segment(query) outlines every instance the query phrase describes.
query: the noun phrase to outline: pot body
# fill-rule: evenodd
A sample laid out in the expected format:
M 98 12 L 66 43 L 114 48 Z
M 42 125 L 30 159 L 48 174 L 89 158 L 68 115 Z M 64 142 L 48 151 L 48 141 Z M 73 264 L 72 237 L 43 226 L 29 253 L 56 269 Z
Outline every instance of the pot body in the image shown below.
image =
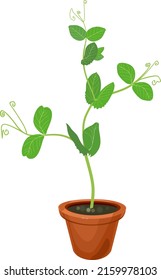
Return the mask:
M 118 221 L 124 216 L 126 208 L 123 204 L 113 201 L 99 199 L 95 200 L 95 204 L 111 205 L 116 207 L 119 209 L 114 212 L 109 214 L 97 215 L 85 215 L 74 213 L 67 209 L 71 206 L 83 204 L 89 204 L 91 200 L 78 200 L 70 201 L 63 203 L 59 205 L 59 210 L 60 214 L 66 221 L 68 230 L 72 245 L 74 251 L 79 257 L 91 260 L 99 259 L 104 257 L 108 255 L 111 251 L 116 231 L 118 225 Z

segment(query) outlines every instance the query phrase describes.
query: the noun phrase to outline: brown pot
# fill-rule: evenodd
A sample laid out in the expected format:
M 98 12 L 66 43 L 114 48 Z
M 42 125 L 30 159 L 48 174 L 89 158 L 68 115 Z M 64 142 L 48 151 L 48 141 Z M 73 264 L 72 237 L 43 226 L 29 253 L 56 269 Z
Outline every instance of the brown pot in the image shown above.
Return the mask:
M 119 209 L 114 212 L 109 214 L 97 215 L 85 215 L 75 213 L 68 210 L 69 207 L 71 206 L 83 204 L 89 204 L 91 200 L 77 200 L 65 202 L 59 205 L 59 210 L 60 214 L 66 221 L 71 241 L 73 249 L 76 254 L 77 255 L 82 258 L 93 260 L 102 258 L 108 255 L 111 251 L 116 231 L 119 220 L 124 216 L 126 208 L 123 204 L 114 201 L 102 200 L 95 200 L 95 204 L 102 204 L 115 206 Z

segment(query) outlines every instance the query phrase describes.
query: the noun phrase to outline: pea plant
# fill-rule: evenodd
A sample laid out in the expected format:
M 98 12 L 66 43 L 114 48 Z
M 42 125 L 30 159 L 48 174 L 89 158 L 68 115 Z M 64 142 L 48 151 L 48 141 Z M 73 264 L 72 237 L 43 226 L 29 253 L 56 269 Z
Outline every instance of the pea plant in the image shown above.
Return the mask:
M 142 100 L 149 101 L 153 99 L 153 87 L 144 81 L 153 78 L 152 85 L 156 85 L 157 83 L 161 82 L 161 78 L 157 75 L 149 75 L 149 73 L 153 67 L 158 65 L 159 61 L 156 61 L 152 64 L 148 62 L 145 66 L 146 68 L 142 75 L 141 75 L 136 78 L 136 74 L 134 68 L 130 64 L 124 63 L 119 63 L 117 66 L 117 71 L 118 75 L 126 85 L 123 88 L 115 90 L 115 85 L 113 81 L 107 84 L 102 84 L 100 75 L 96 72 L 87 75 L 87 69 L 88 65 L 93 64 L 93 67 L 96 67 L 98 62 L 104 58 L 103 54 L 104 48 L 100 43 L 101 38 L 105 35 L 106 29 L 102 27 L 95 26 L 88 29 L 86 25 L 86 7 L 87 1 L 83 0 L 83 12 L 70 10 L 70 19 L 73 21 L 78 21 L 80 25 L 69 25 L 69 33 L 74 40 L 83 43 L 82 58 L 80 62 L 85 78 L 85 99 L 88 105 L 82 121 L 82 137 L 80 138 L 77 133 L 73 130 L 69 124 L 67 124 L 67 134 L 55 133 L 47 133 L 52 119 L 52 112 L 50 108 L 42 106 L 38 107 L 34 115 L 33 120 L 34 125 L 37 130 L 36 134 L 29 133 L 24 123 L 15 108 L 16 104 L 13 100 L 9 103 L 14 115 L 14 119 L 9 113 L 4 110 L 0 110 L 0 116 L 8 118 L 9 122 L 6 122 L 1 125 L 1 138 L 9 134 L 9 129 L 13 129 L 23 134 L 27 137 L 22 146 L 22 155 L 30 159 L 35 158 L 39 153 L 45 138 L 50 137 L 62 137 L 73 143 L 85 160 L 89 175 L 91 186 L 90 210 L 94 207 L 95 191 L 95 187 L 94 178 L 90 162 L 90 157 L 92 157 L 99 151 L 101 139 L 100 134 L 99 123 L 94 123 L 87 127 L 86 124 L 88 116 L 91 110 L 97 110 L 105 107 L 113 95 L 129 89 L 130 87 L 135 95 Z

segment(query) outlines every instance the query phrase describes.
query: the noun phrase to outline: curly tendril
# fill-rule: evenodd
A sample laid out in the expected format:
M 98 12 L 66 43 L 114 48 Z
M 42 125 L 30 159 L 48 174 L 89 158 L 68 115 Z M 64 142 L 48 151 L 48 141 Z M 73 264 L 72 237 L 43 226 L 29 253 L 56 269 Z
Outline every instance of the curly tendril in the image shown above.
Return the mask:
M 2 139 L 4 135 L 5 136 L 9 135 L 9 130 L 7 129 L 3 129 L 3 126 L 6 124 L 2 124 L 4 125 L 1 125 L 1 135 Z
M 82 14 L 80 10 L 79 9 L 76 13 L 73 9 L 73 8 L 70 9 L 69 16 L 72 21 L 76 21 L 74 20 L 78 19 L 82 22 L 84 23 L 85 21 L 85 5 L 87 4 L 87 0 L 83 0 L 84 15 L 83 17 Z
M 19 127 L 12 117 L 5 111 L 3 110 L 0 111 L 0 116 L 3 117 L 7 116 L 18 129 L 19 129 Z M 16 104 L 14 101 L 12 101 L 9 103 L 14 112 L 17 114 L 15 111 L 14 106 L 15 108 Z
M 151 66 L 151 63 L 146 63 L 145 66 L 146 67 L 148 68 L 148 71 Z
M 5 129 L 4 131 L 3 129 L 3 133 L 5 136 L 9 135 L 9 130 Z
M 159 61 L 156 60 L 153 64 L 149 63 L 146 63 L 145 65 L 148 69 L 147 68 L 148 72 L 153 66 L 158 66 L 159 65 Z
M 4 130 L 2 129 L 4 125 L 10 127 L 19 131 L 23 133 L 27 134 L 27 130 L 22 120 L 15 109 L 16 105 L 16 102 L 14 101 L 10 101 L 9 104 L 11 108 L 17 117 L 23 127 L 23 131 L 17 123 L 6 111 L 2 110 L 0 112 L 0 116 L 3 117 L 7 116 L 11 121 L 13 125 L 9 124 L 3 124 L 1 127 L 1 134 L 3 138 L 3 135 L 8 135 L 9 133 L 10 132 L 6 129 Z
M 81 16 L 81 11 L 73 12 L 75 11 L 71 8 L 69 15 L 70 19 L 73 21 L 77 20 L 76 19 L 76 18 L 80 20 L 82 23 L 84 20 Z
M 0 117 L 5 117 L 6 116 L 6 112 L 3 110 L 1 110 L 0 113 Z
M 15 101 L 10 101 L 9 103 L 11 107 L 12 108 L 16 107 L 16 105 Z
M 27 130 L 22 120 L 15 109 L 16 105 L 16 102 L 14 101 L 10 101 L 9 103 L 12 109 L 21 123 L 23 127 L 25 132 L 27 133 Z M 20 131 L 21 131 L 20 127 L 18 127 L 16 124 L 17 128 L 19 128 Z
M 6 130 L 1 130 L 1 133 L 3 139 L 3 136 L 8 136 L 9 134 L 9 130 L 5 129 Z
M 76 19 L 75 14 L 72 8 L 71 9 L 69 15 L 70 19 L 73 21 L 77 20 Z
M 159 61 L 155 61 L 154 64 L 156 66 L 160 65 L 159 64 Z
M 161 83 L 161 78 L 157 75 L 153 76 L 158 78 L 158 80 L 154 80 L 152 81 L 152 85 L 154 85 L 154 87 L 157 83 Z
M 142 81 L 144 79 L 152 78 L 156 78 L 152 81 L 152 85 L 155 86 L 156 84 L 161 82 L 161 78 L 157 75 L 145 76 L 153 67 L 153 66 L 157 66 L 159 65 L 159 61 L 156 60 L 153 64 L 149 63 L 147 63 L 144 65 L 148 68 L 147 69 L 141 77 Z

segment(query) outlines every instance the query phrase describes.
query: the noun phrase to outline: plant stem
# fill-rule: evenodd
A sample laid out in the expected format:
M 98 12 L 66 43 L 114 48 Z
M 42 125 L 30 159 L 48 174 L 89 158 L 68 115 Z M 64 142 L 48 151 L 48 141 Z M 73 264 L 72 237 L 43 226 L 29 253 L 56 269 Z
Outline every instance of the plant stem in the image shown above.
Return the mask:
M 95 190 L 95 186 L 94 179 L 91 167 L 88 156 L 86 154 L 85 159 L 88 170 L 91 184 L 91 193 L 90 208 L 92 209 L 94 206 Z M 92 105 L 90 105 L 84 117 L 82 127 L 82 137 L 83 135 L 83 134 L 85 127 L 86 120 L 89 113 L 92 107 Z M 84 144 L 84 141 L 83 142 Z
M 89 175 L 91 184 L 91 193 L 90 208 L 91 210 L 94 206 L 95 190 L 95 186 L 94 179 L 90 163 L 89 159 L 87 155 L 85 155 L 85 159 Z M 82 128 L 82 136 L 83 138 L 83 134 L 85 127 L 87 117 L 92 107 L 92 103 L 88 108 L 83 119 Z M 95 100 L 95 96 L 93 92 L 93 90 L 88 80 L 88 76 L 87 74 L 85 65 L 83 65 L 83 71 L 87 82 L 92 94 L 94 100 Z M 82 22 L 84 26 L 85 31 L 87 31 L 86 25 L 85 22 L 85 2 L 84 4 L 84 20 L 82 20 Z M 84 57 L 87 43 L 87 39 L 85 39 L 83 50 L 83 59 Z M 84 140 L 83 143 L 84 145 Z
M 63 137 L 68 139 L 71 140 L 71 138 L 70 137 L 63 134 L 47 134 L 43 136 L 54 136 Z
M 123 91 L 131 87 L 133 85 L 131 84 L 119 90 L 113 92 L 113 94 L 115 94 Z
M 95 191 L 95 188 L 94 179 L 91 167 L 88 156 L 86 154 L 85 159 L 88 170 L 90 178 L 91 184 L 91 197 L 90 204 L 90 208 L 91 210 L 94 206 Z
M 86 112 L 86 113 L 83 119 L 82 128 L 82 134 L 85 128 L 85 125 L 87 117 L 92 107 L 92 105 L 90 105 L 87 111 Z
M 89 82 L 88 77 L 86 70 L 85 64 L 84 66 L 83 64 L 83 69 L 85 77 L 91 92 L 93 97 L 93 100 L 95 100 L 95 96 L 92 88 Z M 87 43 L 87 39 L 85 39 L 83 51 L 83 60 L 84 58 L 85 52 Z M 83 22 L 82 20 L 84 27 L 85 31 L 87 31 L 86 25 L 84 20 Z

